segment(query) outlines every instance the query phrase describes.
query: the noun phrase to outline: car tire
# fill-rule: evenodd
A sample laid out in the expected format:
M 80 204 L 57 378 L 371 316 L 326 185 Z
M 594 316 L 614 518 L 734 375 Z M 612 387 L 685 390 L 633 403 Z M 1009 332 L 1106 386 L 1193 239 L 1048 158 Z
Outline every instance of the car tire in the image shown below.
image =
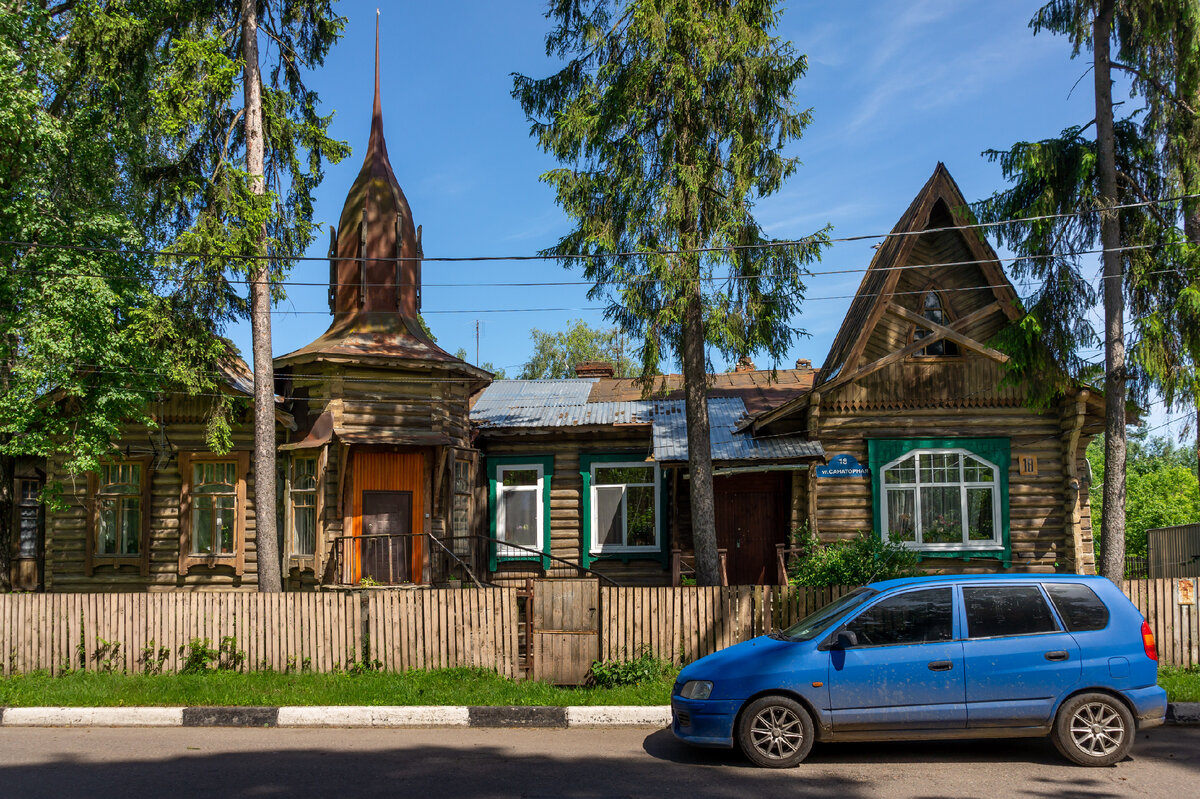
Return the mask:
M 814 726 L 811 716 L 805 707 L 793 699 L 783 696 L 773 695 L 759 698 L 745 707 L 738 721 L 737 740 L 739 746 L 748 759 L 759 766 L 771 768 L 789 768 L 798 765 L 810 752 L 814 738 Z
M 1086 693 L 1069 698 L 1060 708 L 1056 716 L 1051 737 L 1059 752 L 1074 763 L 1084 766 L 1108 766 L 1123 759 L 1131 747 L 1136 730 L 1135 720 L 1125 704 L 1111 695 L 1102 693 Z

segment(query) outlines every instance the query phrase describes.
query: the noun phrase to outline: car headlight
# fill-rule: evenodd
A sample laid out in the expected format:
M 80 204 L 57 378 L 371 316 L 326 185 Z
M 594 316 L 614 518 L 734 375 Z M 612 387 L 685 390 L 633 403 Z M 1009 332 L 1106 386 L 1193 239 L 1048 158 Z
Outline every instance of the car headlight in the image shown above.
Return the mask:
M 713 683 L 710 681 L 700 681 L 694 680 L 686 683 L 682 688 L 679 695 L 683 698 L 687 699 L 700 700 L 708 699 L 712 693 Z

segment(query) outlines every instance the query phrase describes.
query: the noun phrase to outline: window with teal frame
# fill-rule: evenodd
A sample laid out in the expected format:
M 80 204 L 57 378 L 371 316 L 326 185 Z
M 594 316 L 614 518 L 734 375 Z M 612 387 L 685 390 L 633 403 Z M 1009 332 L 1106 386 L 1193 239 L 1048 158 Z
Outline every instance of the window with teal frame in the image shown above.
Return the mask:
M 614 559 L 623 561 L 652 559 L 666 565 L 668 561 L 666 526 L 666 493 L 663 489 L 661 471 L 656 462 L 646 460 L 644 453 L 621 452 L 607 453 L 580 453 L 580 472 L 583 484 L 582 497 L 582 534 L 581 562 L 585 568 L 598 559 Z
M 882 539 L 913 549 L 927 557 L 997 558 L 1007 567 L 1011 562 L 1008 474 L 1010 461 L 1010 440 L 1006 438 L 951 438 L 947 439 L 873 439 L 868 441 L 869 465 L 873 481 L 873 513 L 875 534 Z
M 489 484 L 489 569 L 495 571 L 499 561 L 526 561 L 540 563 L 543 568 L 550 568 L 551 527 L 550 505 L 551 483 L 554 467 L 554 456 L 532 456 L 495 457 L 487 459 L 487 472 Z

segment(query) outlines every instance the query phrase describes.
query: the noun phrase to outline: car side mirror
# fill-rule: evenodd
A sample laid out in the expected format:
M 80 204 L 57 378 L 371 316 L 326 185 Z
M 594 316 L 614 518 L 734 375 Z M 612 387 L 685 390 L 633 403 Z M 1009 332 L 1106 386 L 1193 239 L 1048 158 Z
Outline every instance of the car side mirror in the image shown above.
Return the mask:
M 837 632 L 834 642 L 834 648 L 839 649 L 846 649 L 856 647 L 858 644 L 857 634 L 852 631 L 843 629 Z

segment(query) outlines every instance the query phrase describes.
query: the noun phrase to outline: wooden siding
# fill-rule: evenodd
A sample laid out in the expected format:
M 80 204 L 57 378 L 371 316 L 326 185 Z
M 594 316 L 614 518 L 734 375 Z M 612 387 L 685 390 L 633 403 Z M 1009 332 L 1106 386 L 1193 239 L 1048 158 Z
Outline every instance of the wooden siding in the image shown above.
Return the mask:
M 47 464 L 47 482 L 59 482 L 63 509 L 46 511 L 45 590 L 57 592 L 90 591 L 142 591 L 214 589 L 255 590 L 257 583 L 257 556 L 253 472 L 246 477 L 243 507 L 243 572 L 239 576 L 232 565 L 194 566 L 182 575 L 180 569 L 181 474 L 179 453 L 208 453 L 204 417 L 188 417 L 188 413 L 203 406 L 192 400 L 167 402 L 163 413 L 165 440 L 174 453 L 170 462 L 158 469 L 148 469 L 145 479 L 149 480 L 149 542 L 146 575 L 138 565 L 109 565 L 97 561 L 90 577 L 86 572 L 86 544 L 89 528 L 88 477 L 66 472 L 61 454 L 50 457 Z M 153 442 L 160 447 L 159 432 L 140 426 L 128 426 L 114 449 L 134 455 L 146 455 Z M 253 436 L 247 415 L 232 424 L 233 457 L 252 448 Z
M 1010 438 L 1012 456 L 1008 475 L 1012 564 L 1013 571 L 1053 572 L 1073 569 L 1078 561 L 1082 573 L 1094 572 L 1090 523 L 1086 488 L 1078 492 L 1079 517 L 1083 525 L 1084 552 L 1077 556 L 1066 532 L 1062 430 L 1063 424 L 1058 409 L 1037 412 L 1026 408 L 994 408 L 983 411 L 948 408 L 907 410 L 902 413 L 822 411 L 818 436 L 829 456 L 847 452 L 864 464 L 868 462 L 867 441 L 872 438 L 924 438 L 999 437 Z M 865 479 L 816 479 L 815 528 L 823 540 L 845 539 L 873 529 L 872 492 L 876 478 Z M 997 571 L 1002 565 L 996 560 L 981 559 L 963 562 L 960 558 L 925 558 L 923 565 L 933 571 Z M 1019 475 L 1019 455 L 1032 454 L 1038 458 L 1038 475 Z M 1089 437 L 1080 437 L 1076 456 L 1082 459 Z
M 552 433 L 532 433 L 510 436 L 491 436 L 483 446 L 485 457 L 554 454 L 554 468 L 551 484 L 551 554 L 572 563 L 580 563 L 583 534 L 582 517 L 582 479 L 580 475 L 580 452 L 650 452 L 649 432 L 614 431 L 599 436 L 559 431 Z M 593 562 L 590 567 L 596 572 L 610 577 L 622 585 L 653 585 L 669 582 L 669 573 L 658 560 L 632 559 L 628 561 L 602 559 Z M 580 570 L 553 560 L 548 570 L 530 561 L 500 561 L 492 579 L 500 585 L 516 585 L 531 577 L 575 578 L 580 576 Z M 483 507 L 483 531 L 487 530 L 488 509 Z M 668 522 L 662 528 L 664 537 L 670 535 L 670 526 Z M 667 470 L 662 471 L 663 480 L 667 478 Z

